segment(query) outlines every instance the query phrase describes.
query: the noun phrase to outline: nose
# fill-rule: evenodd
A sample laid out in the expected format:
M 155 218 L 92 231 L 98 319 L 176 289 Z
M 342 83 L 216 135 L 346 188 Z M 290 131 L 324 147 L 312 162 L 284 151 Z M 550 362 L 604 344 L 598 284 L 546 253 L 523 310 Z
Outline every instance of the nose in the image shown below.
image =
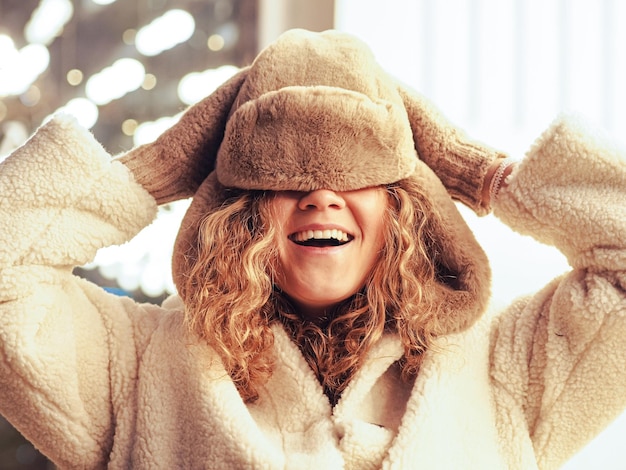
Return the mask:
M 298 208 L 301 210 L 315 210 L 336 209 L 341 209 L 345 207 L 346 203 L 341 194 L 332 190 L 324 189 L 320 189 L 305 193 L 298 202 Z

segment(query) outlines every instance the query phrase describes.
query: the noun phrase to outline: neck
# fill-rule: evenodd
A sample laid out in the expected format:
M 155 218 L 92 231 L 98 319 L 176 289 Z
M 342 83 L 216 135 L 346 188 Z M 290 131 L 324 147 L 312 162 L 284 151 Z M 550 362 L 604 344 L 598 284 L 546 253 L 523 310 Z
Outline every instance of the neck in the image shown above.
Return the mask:
M 282 295 L 292 307 L 292 312 L 303 321 L 322 327 L 326 326 L 332 318 L 340 303 L 329 305 L 313 305 L 306 303 L 300 302 L 282 293 Z
M 325 325 L 328 323 L 330 315 L 329 313 L 333 309 L 329 307 L 310 307 L 304 306 L 294 303 L 296 308 L 296 312 L 301 319 L 307 322 L 315 324 L 319 326 Z

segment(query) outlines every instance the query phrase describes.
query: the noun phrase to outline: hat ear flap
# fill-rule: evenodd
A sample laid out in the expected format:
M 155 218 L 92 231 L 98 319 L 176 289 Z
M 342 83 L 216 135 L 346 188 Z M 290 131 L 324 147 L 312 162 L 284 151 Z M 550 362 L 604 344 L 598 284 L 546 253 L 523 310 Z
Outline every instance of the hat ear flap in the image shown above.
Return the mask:
M 139 146 L 116 158 L 123 163 L 132 171 L 136 180 L 161 204 L 193 196 L 198 187 L 215 167 L 216 155 L 223 138 L 225 127 L 233 104 L 248 73 L 248 68 L 244 68 L 219 87 L 208 97 L 188 108 L 177 123 L 163 133 L 153 142 Z
M 398 85 L 398 91 L 404 102 L 413 135 L 416 150 L 420 159 L 430 167 L 444 185 L 451 197 L 464 203 L 478 214 L 483 215 L 489 212 L 489 202 L 483 200 L 482 193 L 486 175 L 493 162 L 500 157 L 505 159 L 506 155 L 482 144 L 468 138 L 462 130 L 450 123 L 432 103 L 416 92 L 402 85 Z

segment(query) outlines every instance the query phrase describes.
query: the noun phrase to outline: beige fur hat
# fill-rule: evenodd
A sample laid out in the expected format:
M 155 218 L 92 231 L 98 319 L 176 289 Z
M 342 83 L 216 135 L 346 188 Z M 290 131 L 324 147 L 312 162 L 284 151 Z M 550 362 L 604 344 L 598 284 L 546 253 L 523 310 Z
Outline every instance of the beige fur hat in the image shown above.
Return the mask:
M 489 295 L 490 273 L 486 257 L 451 200 L 460 200 L 480 214 L 488 212 L 481 196 L 485 175 L 494 160 L 505 155 L 466 138 L 460 130 L 450 124 L 423 98 L 398 82 L 382 70 L 365 44 L 352 36 L 334 31 L 316 33 L 291 29 L 260 53 L 251 66 L 243 69 L 202 101 L 189 108 L 179 121 L 152 143 L 138 147 L 119 157 L 133 172 L 137 180 L 161 203 L 194 196 L 183 222 L 176 243 L 173 264 L 176 285 L 196 259 L 198 225 L 202 217 L 224 202 L 224 188 L 306 191 L 321 188 L 345 191 L 391 183 L 406 178 L 415 178 L 427 191 L 442 221 L 433 257 L 441 270 L 441 293 L 449 332 L 460 331 L 470 326 L 483 312 Z

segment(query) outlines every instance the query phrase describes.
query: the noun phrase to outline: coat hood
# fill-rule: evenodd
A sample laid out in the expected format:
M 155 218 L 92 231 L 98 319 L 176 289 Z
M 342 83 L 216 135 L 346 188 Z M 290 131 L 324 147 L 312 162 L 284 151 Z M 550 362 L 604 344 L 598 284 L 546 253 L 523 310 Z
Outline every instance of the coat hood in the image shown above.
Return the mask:
M 416 179 L 431 199 L 432 206 L 437 213 L 436 241 L 431 254 L 439 270 L 443 321 L 448 332 L 460 331 L 472 325 L 485 309 L 490 289 L 490 272 L 487 258 L 452 201 L 462 201 L 481 215 L 489 211 L 481 197 L 485 173 L 494 160 L 505 156 L 466 137 L 422 97 L 390 76 L 379 66 L 369 48 L 355 37 L 335 31 L 316 33 L 303 30 L 292 30 L 285 33 L 259 54 L 251 65 L 242 69 L 204 100 L 190 107 L 177 123 L 152 143 L 140 146 L 119 157 L 133 172 L 137 180 L 161 203 L 189 197 L 193 199 L 179 231 L 173 257 L 174 282 L 178 285 L 197 257 L 198 230 L 201 219 L 225 202 L 225 188 L 308 191 L 321 188 L 345 191 L 387 184 L 408 178 Z

